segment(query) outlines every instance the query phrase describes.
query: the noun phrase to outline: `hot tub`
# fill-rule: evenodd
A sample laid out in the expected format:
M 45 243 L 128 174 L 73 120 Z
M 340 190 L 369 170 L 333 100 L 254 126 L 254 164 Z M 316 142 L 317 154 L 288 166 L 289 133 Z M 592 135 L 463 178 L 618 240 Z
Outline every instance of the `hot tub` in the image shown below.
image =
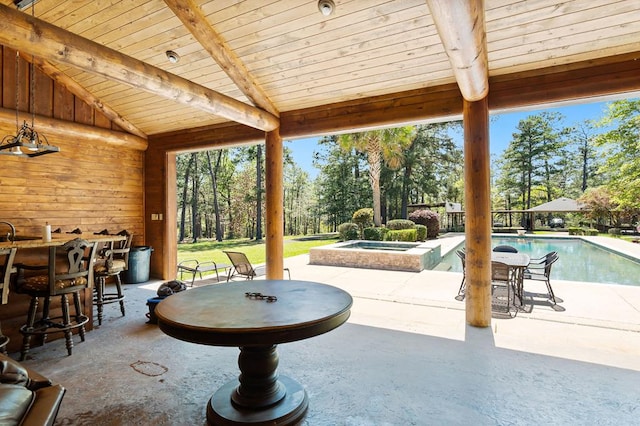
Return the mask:
M 310 264 L 321 265 L 351 267 L 415 272 L 419 272 L 425 269 L 430 269 L 440 262 L 441 258 L 440 243 L 436 240 L 418 243 L 379 241 L 353 240 L 325 246 L 310 248 Z

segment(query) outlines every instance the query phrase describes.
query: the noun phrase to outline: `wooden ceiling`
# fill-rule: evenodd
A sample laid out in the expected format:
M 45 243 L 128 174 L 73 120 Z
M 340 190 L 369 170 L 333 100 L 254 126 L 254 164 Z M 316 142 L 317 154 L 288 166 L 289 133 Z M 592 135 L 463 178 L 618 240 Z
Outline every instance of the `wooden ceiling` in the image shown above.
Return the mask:
M 153 135 L 229 122 L 229 113 L 201 105 L 197 98 L 211 99 L 211 92 L 199 91 L 202 86 L 225 99 L 238 101 L 267 112 L 254 119 L 266 122 L 282 113 L 312 107 L 330 106 L 341 102 L 455 83 L 457 79 L 431 11 L 438 1 L 412 0 L 336 0 L 334 13 L 326 17 L 319 12 L 316 0 L 39 0 L 34 7 L 34 17 L 128 56 L 123 59 L 89 44 L 82 68 L 60 59 L 60 52 L 53 52 L 44 62 L 75 84 L 119 115 L 134 134 Z M 485 0 L 484 7 L 486 54 L 489 77 L 522 72 L 640 51 L 640 1 L 568 0 Z M 144 90 L 130 84 L 139 84 L 126 67 L 129 56 L 155 81 L 147 82 Z M 106 75 L 99 63 L 103 59 L 123 65 L 121 80 Z M 165 53 L 170 49 L 181 55 L 178 63 L 170 63 Z M 244 110 L 233 103 L 230 108 L 240 108 L 241 114 L 252 114 L 255 109 Z M 14 11 L 13 0 L 0 0 Z M 18 32 L 13 27 L 3 27 L 2 31 Z M 71 47 L 65 57 L 75 55 Z M 22 13 L 29 15 L 33 12 L 29 8 Z

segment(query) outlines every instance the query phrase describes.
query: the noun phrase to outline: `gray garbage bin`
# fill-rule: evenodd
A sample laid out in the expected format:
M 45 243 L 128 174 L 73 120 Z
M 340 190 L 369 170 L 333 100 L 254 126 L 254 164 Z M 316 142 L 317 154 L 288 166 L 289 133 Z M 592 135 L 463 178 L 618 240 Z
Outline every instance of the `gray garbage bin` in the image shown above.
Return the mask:
M 128 284 L 145 282 L 149 280 L 150 262 L 151 253 L 154 251 L 150 246 L 132 246 L 129 255 L 128 270 L 124 271 L 122 276 L 123 282 Z

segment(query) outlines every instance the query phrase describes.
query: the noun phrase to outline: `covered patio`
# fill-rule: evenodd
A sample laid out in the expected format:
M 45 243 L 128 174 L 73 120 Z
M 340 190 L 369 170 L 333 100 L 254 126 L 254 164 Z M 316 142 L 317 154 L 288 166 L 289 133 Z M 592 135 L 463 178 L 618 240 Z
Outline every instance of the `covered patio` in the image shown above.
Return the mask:
M 288 0 L 265 5 L 259 1 L 232 2 L 184 0 L 94 3 L 50 0 L 19 2 L 24 11 L 16 10 L 13 0 L 0 0 L 4 109 L 0 111 L 0 124 L 7 135 L 20 120 L 15 111 L 31 112 L 38 129 L 61 151 L 38 159 L 38 168 L 28 167 L 25 159 L 1 156 L 6 163 L 0 177 L 8 179 L 1 199 L 5 213 L 21 232 L 34 233 L 47 221 L 73 229 L 81 224 L 92 233 L 109 226 L 134 232 L 134 243 L 154 246 L 150 270 L 155 278 L 168 279 L 176 277 L 176 245 L 175 156 L 181 152 L 259 143 L 266 144 L 266 197 L 267 277 L 282 277 L 283 216 L 282 162 L 283 140 L 401 125 L 462 119 L 464 123 L 466 233 L 474 237 L 469 248 L 467 323 L 486 328 L 490 323 L 490 246 L 489 113 L 634 96 L 640 92 L 637 18 L 640 10 L 636 2 L 569 1 L 559 5 L 543 1 L 427 1 L 389 2 L 381 0 L 331 2 L 321 14 L 316 1 Z M 56 183 L 57 197 L 51 197 L 43 182 Z M 73 205 L 76 216 L 60 214 Z M 45 179 L 35 170 L 49 170 Z M 38 71 L 26 72 L 32 62 Z
M 306 388 L 312 403 L 303 425 L 314 426 L 350 425 L 357 426 L 410 424 L 493 425 L 567 424 L 576 425 L 609 424 L 636 424 L 638 399 L 637 386 L 640 377 L 640 287 L 591 284 L 554 280 L 554 290 L 564 299 L 565 312 L 557 312 L 547 306 L 537 304 L 531 312 L 522 312 L 512 319 L 493 319 L 492 328 L 478 328 L 465 325 L 464 303 L 454 299 L 462 275 L 458 273 L 430 271 L 418 273 L 309 265 L 307 254 L 285 260 L 295 279 L 320 281 L 349 291 L 355 298 L 350 320 L 338 329 L 310 340 L 280 345 L 281 373 L 296 377 Z M 110 310 L 102 327 L 88 334 L 88 342 L 78 345 L 72 357 L 61 356 L 63 342 L 51 342 L 49 347 L 36 348 L 28 365 L 50 376 L 63 378 L 70 386 L 59 416 L 59 424 L 79 426 L 105 424 L 205 425 L 204 403 L 216 389 L 237 374 L 237 349 L 188 344 L 164 335 L 155 325 L 145 324 L 146 299 L 153 296 L 160 281 L 155 280 L 146 284 L 125 286 L 130 310 L 125 318 Z M 196 288 L 216 280 L 196 281 Z M 640 247 L 627 243 L 639 255 Z M 444 244 L 456 245 L 456 238 Z
M 619 304 L 596 305 L 590 312 L 605 315 L 589 326 L 521 317 L 509 323 L 492 319 L 490 295 L 491 244 L 489 114 L 567 104 L 626 98 L 640 94 L 640 3 L 634 1 L 458 0 L 333 0 L 331 13 L 321 13 L 316 1 L 147 0 L 115 1 L 40 0 L 32 7 L 29 1 L 0 0 L 0 33 L 2 80 L 1 134 L 15 135 L 22 121 L 29 122 L 60 151 L 33 159 L 8 149 L 0 149 L 0 209 L 20 237 L 38 235 L 47 222 L 64 235 L 79 227 L 86 233 L 130 231 L 136 245 L 152 245 L 151 272 L 155 284 L 176 277 L 176 157 L 178 153 L 260 143 L 266 146 L 266 235 L 267 279 L 283 278 L 283 139 L 296 139 L 418 123 L 464 120 L 465 231 L 467 238 L 467 296 L 464 303 L 438 303 L 421 292 L 458 287 L 442 274 L 412 274 L 411 294 L 403 294 L 403 276 L 377 273 L 365 282 L 397 287 L 385 296 L 350 288 L 357 300 L 352 322 L 330 334 L 291 345 L 287 364 L 308 388 L 313 407 L 306 422 L 311 425 L 398 423 L 417 424 L 432 417 L 443 423 L 535 423 L 631 423 L 637 420 L 637 357 L 638 311 L 618 321 Z M 94 424 L 117 415 L 146 424 L 196 424 L 203 419 L 203 395 L 236 375 L 234 350 L 181 343 L 140 322 L 147 307 L 140 303 L 154 290 L 129 289 L 129 313 L 91 332 L 70 358 L 55 348 L 59 341 L 34 349 L 31 364 L 58 381 L 66 381 L 69 392 L 61 413 L 61 424 Z M 28 299 L 14 291 L 0 310 L 3 329 L 11 338 L 9 352 L 18 350 Z M 303 273 L 300 266 L 297 279 L 324 280 L 339 287 L 346 276 L 359 286 L 364 275 Z M 18 250 L 16 261 L 43 261 L 42 253 Z M 637 308 L 637 292 L 607 286 Z M 85 312 L 92 312 L 90 288 L 84 296 Z M 574 298 L 589 306 L 581 287 Z

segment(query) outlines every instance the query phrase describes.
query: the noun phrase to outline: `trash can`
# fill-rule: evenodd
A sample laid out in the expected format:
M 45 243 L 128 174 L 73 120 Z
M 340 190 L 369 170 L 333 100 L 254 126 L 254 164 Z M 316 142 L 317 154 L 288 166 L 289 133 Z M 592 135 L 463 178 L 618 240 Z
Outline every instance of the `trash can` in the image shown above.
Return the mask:
M 151 298 L 147 299 L 147 303 L 145 304 L 149 307 L 149 312 L 145 314 L 148 319 L 147 323 L 150 324 L 157 324 L 157 318 L 155 314 L 155 309 L 157 306 L 157 304 L 161 302 L 165 297 L 154 297 L 156 298 Z
M 130 250 L 129 256 L 128 269 L 123 272 L 123 281 L 128 284 L 145 282 L 149 280 L 150 263 L 150 259 L 153 248 L 146 246 L 133 246 Z

